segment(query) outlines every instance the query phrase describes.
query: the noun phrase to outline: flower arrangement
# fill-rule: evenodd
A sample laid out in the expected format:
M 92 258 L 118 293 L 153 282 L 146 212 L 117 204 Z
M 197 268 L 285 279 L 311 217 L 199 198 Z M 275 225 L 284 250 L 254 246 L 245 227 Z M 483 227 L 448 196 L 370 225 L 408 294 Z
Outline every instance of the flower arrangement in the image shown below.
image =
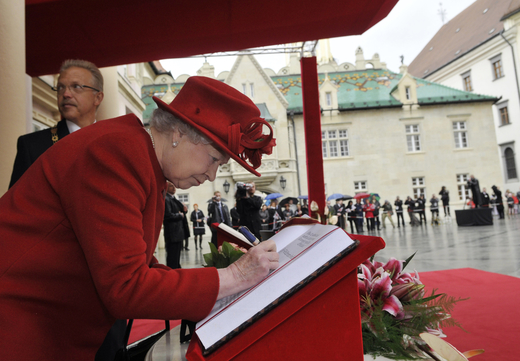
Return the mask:
M 457 326 L 462 327 L 450 316 L 454 305 L 464 299 L 456 299 L 445 294 L 437 294 L 434 289 L 430 295 L 425 295 L 424 285 L 422 284 L 416 271 L 412 274 L 403 272 L 415 254 L 404 261 L 399 261 L 392 257 L 387 263 L 376 262 L 370 259 L 361 264 L 358 273 L 358 280 L 364 353 L 374 356 L 382 356 L 392 359 L 419 359 L 428 357 L 438 361 L 439 359 L 419 335 L 426 332 L 441 337 L 446 337 L 443 333 L 441 327 Z
M 217 248 L 213 243 L 209 242 L 210 249 L 211 253 L 207 253 L 203 255 L 206 265 L 204 266 L 209 267 L 224 268 L 228 266 L 239 259 L 243 255 L 248 252 L 246 249 L 237 245 L 237 244 L 225 242 L 217 249 Z

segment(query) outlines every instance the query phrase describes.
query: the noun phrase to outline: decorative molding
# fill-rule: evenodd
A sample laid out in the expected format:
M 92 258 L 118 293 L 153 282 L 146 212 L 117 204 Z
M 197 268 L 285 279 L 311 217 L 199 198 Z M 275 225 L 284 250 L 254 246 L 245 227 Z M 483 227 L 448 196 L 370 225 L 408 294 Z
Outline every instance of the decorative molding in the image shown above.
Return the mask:
M 32 78 L 32 95 L 33 101 L 41 105 L 45 108 L 54 113 L 58 113 L 58 108 L 57 103 L 56 94 L 46 82 L 39 78 Z
M 413 117 L 399 118 L 400 121 L 411 121 L 422 120 L 426 117 L 423 116 L 419 116 L 421 117 Z
M 289 108 L 289 104 L 288 102 L 280 91 L 275 85 L 272 80 L 267 74 L 257 61 L 256 58 L 252 55 L 247 55 L 251 61 L 254 65 L 270 88 L 276 96 L 277 98 L 287 110 L 288 106 Z
M 146 105 L 140 97 L 140 94 L 137 94 L 123 76 L 117 71 L 118 79 L 118 87 L 119 93 L 133 105 L 142 113 L 146 109 Z
M 241 62 L 242 62 L 243 56 L 238 56 L 236 61 L 235 62 L 226 79 L 225 78 L 225 83 L 228 84 L 231 82 Z
M 34 110 L 33 110 L 32 114 L 32 118 L 37 121 L 50 127 L 52 127 L 57 124 L 57 120 L 53 119 L 50 118 Z
M 466 114 L 461 114 L 445 115 L 449 118 L 468 118 L 473 114 L 469 113 L 464 113 Z

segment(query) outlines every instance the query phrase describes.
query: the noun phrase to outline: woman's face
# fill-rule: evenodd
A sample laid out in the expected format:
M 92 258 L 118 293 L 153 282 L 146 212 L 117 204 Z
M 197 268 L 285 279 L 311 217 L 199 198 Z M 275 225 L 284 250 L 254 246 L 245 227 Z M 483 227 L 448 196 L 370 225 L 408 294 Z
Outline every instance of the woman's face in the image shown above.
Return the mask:
M 194 210 L 197 211 L 198 209 L 198 205 L 196 204 L 194 204 Z
M 177 147 L 173 147 L 171 142 L 166 142 L 159 160 L 164 175 L 169 180 L 178 188 L 183 189 L 187 189 L 194 186 L 198 186 L 205 182 L 214 180 L 219 166 L 225 164 L 229 161 L 229 156 L 222 153 L 213 146 L 200 143 L 195 145 L 187 136 L 175 132 L 168 138 L 178 142 Z

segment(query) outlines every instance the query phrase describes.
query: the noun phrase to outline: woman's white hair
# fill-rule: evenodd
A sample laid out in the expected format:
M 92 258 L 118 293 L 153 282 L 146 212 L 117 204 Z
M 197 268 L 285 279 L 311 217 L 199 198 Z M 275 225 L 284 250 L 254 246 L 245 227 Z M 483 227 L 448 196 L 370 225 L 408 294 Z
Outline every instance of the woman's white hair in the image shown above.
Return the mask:
M 212 141 L 206 138 L 196 129 L 170 113 L 161 109 L 155 109 L 153 112 L 149 122 L 151 127 L 153 126 L 155 129 L 161 133 L 169 133 L 174 130 L 178 130 L 182 135 L 186 135 L 192 143 L 197 144 L 201 143 L 204 144 L 212 144 Z

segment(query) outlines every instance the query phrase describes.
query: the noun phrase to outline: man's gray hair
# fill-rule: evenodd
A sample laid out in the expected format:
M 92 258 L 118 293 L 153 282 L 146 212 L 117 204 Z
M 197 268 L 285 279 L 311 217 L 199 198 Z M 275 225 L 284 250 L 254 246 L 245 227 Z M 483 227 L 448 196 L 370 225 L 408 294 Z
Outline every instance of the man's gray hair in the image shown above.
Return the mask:
M 93 84 L 92 86 L 100 91 L 103 91 L 103 77 L 100 71 L 94 63 L 85 60 L 75 59 L 68 59 L 63 62 L 60 69 L 60 74 L 69 68 L 73 67 L 77 67 L 82 68 L 88 70 L 92 74 L 93 80 Z
M 152 128 L 152 125 L 155 129 L 161 133 L 167 133 L 171 132 L 176 129 L 183 135 L 187 135 L 192 143 L 197 144 L 201 143 L 204 144 L 212 144 L 212 142 L 206 138 L 196 129 L 190 125 L 186 123 L 177 117 L 170 113 L 161 109 L 157 108 L 153 112 L 149 123 Z

